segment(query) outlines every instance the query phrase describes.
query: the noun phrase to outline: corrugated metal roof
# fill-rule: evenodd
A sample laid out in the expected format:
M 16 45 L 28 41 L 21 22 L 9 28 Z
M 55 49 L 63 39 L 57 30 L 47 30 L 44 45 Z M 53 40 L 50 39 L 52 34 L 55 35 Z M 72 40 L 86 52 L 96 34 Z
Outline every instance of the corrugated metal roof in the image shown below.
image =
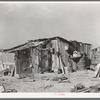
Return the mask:
M 3 52 L 15 52 L 13 51 L 25 49 L 32 47 L 36 47 L 45 43 L 51 40 L 59 38 L 57 39 L 59 39 L 70 44 L 70 45 L 75 46 L 71 44 L 72 43 L 63 38 L 56 36 L 58 37 L 48 38 L 38 39 L 34 40 L 30 40 L 27 42 L 21 45 L 19 45 L 15 47 L 8 49 L 4 49 Z

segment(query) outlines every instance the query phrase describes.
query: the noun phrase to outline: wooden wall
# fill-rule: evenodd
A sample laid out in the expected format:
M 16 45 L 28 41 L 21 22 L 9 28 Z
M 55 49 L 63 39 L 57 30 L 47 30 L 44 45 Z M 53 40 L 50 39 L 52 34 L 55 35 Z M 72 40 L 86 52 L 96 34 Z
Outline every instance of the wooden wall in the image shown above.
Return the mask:
M 14 53 L 0 53 L 0 61 L 7 62 L 14 62 Z

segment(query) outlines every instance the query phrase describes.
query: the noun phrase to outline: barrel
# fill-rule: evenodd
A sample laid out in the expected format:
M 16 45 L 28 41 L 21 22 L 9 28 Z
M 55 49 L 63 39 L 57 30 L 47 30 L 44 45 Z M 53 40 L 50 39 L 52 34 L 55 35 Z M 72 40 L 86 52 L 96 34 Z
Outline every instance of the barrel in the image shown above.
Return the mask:
M 64 67 L 65 72 L 66 74 L 69 73 L 73 72 L 73 70 L 72 65 L 68 62 L 66 67 Z
M 73 60 L 69 58 L 68 61 L 67 65 L 67 69 L 69 73 L 72 72 L 73 72 L 73 66 L 72 68 L 73 64 Z
M 76 71 L 77 69 L 77 65 L 75 61 L 73 61 L 73 71 Z
M 72 66 L 69 66 L 68 68 L 68 72 L 71 73 L 73 72 L 73 70 Z
M 77 66 L 78 70 L 85 70 L 86 66 L 86 61 L 84 55 L 81 59 L 80 57 L 79 63 L 78 61 Z

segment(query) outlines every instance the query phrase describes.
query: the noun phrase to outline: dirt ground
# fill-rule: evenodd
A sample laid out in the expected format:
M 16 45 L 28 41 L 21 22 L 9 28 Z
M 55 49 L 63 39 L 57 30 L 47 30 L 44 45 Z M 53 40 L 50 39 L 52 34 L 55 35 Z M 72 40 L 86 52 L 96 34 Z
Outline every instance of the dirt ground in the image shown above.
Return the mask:
M 60 78 L 64 76 L 61 74 L 48 73 L 40 74 L 36 74 L 33 76 L 25 78 L 20 79 L 16 77 L 5 76 L 1 77 L 0 78 L 0 83 L 3 83 L 6 89 L 14 89 L 18 91 L 16 92 L 34 92 L 32 93 L 36 92 L 34 93 L 39 92 L 70 92 L 71 88 L 74 88 L 72 87 L 79 83 L 81 83 L 86 87 L 87 87 L 98 84 L 99 82 L 100 84 L 100 80 L 99 78 L 93 79 L 95 78 L 92 78 L 94 71 L 89 70 L 87 71 L 79 71 L 71 73 L 65 75 L 65 77 L 69 78 L 64 81 L 61 81 Z

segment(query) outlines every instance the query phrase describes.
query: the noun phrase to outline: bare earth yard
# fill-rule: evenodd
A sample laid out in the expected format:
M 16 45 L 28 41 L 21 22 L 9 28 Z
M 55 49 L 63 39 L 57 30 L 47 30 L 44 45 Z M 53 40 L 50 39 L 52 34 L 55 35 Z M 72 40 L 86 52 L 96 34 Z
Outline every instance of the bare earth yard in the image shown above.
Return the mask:
M 16 89 L 18 93 L 19 92 L 34 92 L 32 93 L 36 92 L 34 93 L 39 92 L 70 92 L 71 88 L 75 85 L 79 83 L 85 84 L 83 85 L 86 87 L 87 87 L 98 84 L 99 82 L 100 84 L 100 79 L 98 78 L 96 79 L 92 78 L 94 72 L 90 70 L 86 71 L 79 71 L 67 74 L 68 75 L 65 75 L 68 79 L 69 80 L 61 81 L 59 77 L 62 77 L 62 74 L 47 73 L 41 74 L 37 74 L 33 76 L 35 77 L 29 77 L 20 79 L 16 77 L 12 77 L 8 76 L 0 77 L 0 83 L 3 83 L 6 89 Z

